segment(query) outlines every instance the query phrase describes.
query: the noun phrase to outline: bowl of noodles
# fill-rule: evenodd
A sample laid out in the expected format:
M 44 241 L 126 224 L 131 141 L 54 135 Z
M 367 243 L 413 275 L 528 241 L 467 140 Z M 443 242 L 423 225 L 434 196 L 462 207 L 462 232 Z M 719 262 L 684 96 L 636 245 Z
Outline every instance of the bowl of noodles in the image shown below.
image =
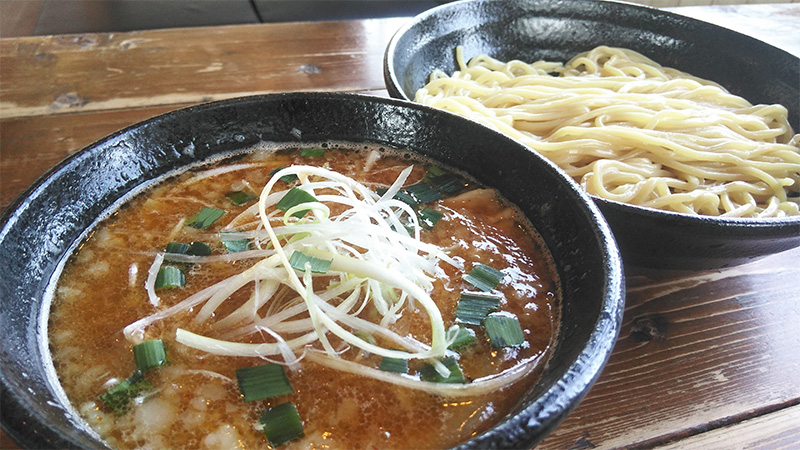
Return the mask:
M 529 448 L 557 426 L 589 390 L 609 357 L 619 331 L 625 301 L 622 262 L 609 227 L 587 194 L 553 165 L 510 138 L 458 116 L 400 100 L 347 94 L 291 93 L 227 100 L 171 112 L 124 129 L 70 156 L 20 196 L 0 218 L 0 329 L 1 426 L 19 445 L 28 448 L 302 448 L 330 446 L 345 448 Z
M 709 269 L 735 265 L 800 245 L 800 93 L 800 58 L 756 40 L 712 24 L 647 7 L 606 1 L 554 0 L 468 0 L 447 4 L 420 14 L 396 33 L 386 49 L 384 71 L 389 94 L 462 115 L 511 136 L 558 165 L 590 194 L 610 223 L 627 264 L 656 268 Z

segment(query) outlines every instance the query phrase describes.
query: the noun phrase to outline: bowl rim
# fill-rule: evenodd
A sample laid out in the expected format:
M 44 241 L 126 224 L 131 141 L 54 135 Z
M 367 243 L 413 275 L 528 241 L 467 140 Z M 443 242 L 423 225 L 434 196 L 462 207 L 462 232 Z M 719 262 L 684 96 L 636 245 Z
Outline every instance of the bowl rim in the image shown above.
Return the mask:
M 604 281 L 603 292 L 598 292 L 602 309 L 587 341 L 565 370 L 528 405 L 502 419 L 489 429 L 454 448 L 480 448 L 490 431 L 497 433 L 523 426 L 555 427 L 573 410 L 598 378 L 613 349 L 621 327 L 625 301 L 624 271 L 620 253 L 610 229 L 599 209 L 573 180 L 560 172 L 554 164 L 539 156 L 541 163 L 555 169 L 566 182 L 588 212 L 594 222 L 598 245 L 602 247 L 604 264 L 602 275 Z M 31 196 L 40 195 L 65 170 L 104 144 L 136 129 L 189 114 L 197 110 L 206 110 L 228 106 L 272 101 L 277 104 L 285 100 L 314 98 L 356 102 L 361 101 L 382 103 L 395 107 L 447 115 L 457 121 L 476 123 L 458 115 L 405 100 L 358 93 L 338 92 L 316 92 L 310 91 L 263 94 L 219 100 L 190 106 L 163 113 L 127 126 L 97 140 L 66 157 L 42 175 L 12 201 L 0 217 L 0 243 L 5 239 L 21 209 L 26 207 Z M 13 390 L 8 384 L 6 370 L 0 366 L 0 388 L 4 395 L 9 395 L 14 403 L 11 407 L 24 407 L 25 419 L 36 422 L 53 436 L 72 446 L 78 444 L 69 436 L 65 436 L 41 415 L 37 403 Z M 6 422 L 5 412 L 0 423 L 9 436 L 25 445 L 35 445 L 40 443 L 24 433 L 21 427 Z M 501 133 L 484 127 L 484 131 L 522 147 L 519 143 Z M 562 408 L 559 414 L 554 414 L 546 408 L 557 404 Z M 546 412 L 546 420 L 537 419 L 539 412 Z M 140 182 L 133 190 L 142 187 Z

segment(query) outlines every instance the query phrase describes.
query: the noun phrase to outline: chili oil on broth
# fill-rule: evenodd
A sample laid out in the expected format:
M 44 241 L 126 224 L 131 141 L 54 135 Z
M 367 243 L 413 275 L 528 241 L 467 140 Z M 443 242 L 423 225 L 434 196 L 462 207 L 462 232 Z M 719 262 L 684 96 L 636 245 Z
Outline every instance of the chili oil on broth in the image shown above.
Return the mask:
M 296 150 L 257 150 L 239 160 L 216 164 L 256 163 L 254 167 L 200 179 L 196 170 L 180 175 L 134 198 L 102 223 L 70 258 L 56 285 L 48 327 L 50 350 L 59 381 L 73 407 L 108 444 L 116 448 L 271 448 L 257 421 L 262 410 L 289 401 L 295 404 L 303 421 L 305 437 L 280 448 L 442 448 L 452 446 L 491 427 L 515 407 L 543 369 L 559 328 L 559 290 L 551 259 L 530 225 L 518 211 L 491 191 L 478 189 L 436 202 L 432 207 L 443 214 L 442 220 L 421 238 L 446 249 L 451 257 L 465 262 L 465 270 L 479 262 L 503 270 L 506 276 L 497 288 L 504 296 L 499 309 L 517 315 L 525 336 L 525 345 L 495 349 L 479 331 L 477 345 L 460 356 L 459 363 L 467 381 L 536 360 L 534 373 L 504 389 L 477 397 L 446 398 L 301 361 L 299 371 L 286 371 L 295 393 L 267 400 L 243 403 L 236 381 L 235 369 L 265 364 L 261 358 L 211 355 L 175 342 L 175 330 L 182 327 L 200 335 L 215 335 L 213 325 L 195 323 L 188 312 L 149 325 L 146 337 L 164 340 L 170 365 L 145 373 L 157 390 L 119 417 L 109 411 L 97 397 L 136 370 L 130 343 L 123 337 L 123 328 L 255 263 L 247 260 L 185 265 L 186 286 L 158 291 L 161 303 L 156 309 L 149 301 L 143 285 L 155 254 L 169 242 L 208 241 L 215 255 L 226 251 L 213 237 L 226 222 L 251 205 L 233 206 L 224 194 L 247 186 L 259 193 L 275 169 L 296 164 L 324 166 L 371 186 L 389 186 L 403 169 L 414 163 L 414 169 L 406 184 L 418 182 L 429 165 L 402 153 L 380 149 L 381 157 L 372 163 L 365 162 L 373 148 L 354 149 L 332 145 L 321 158 L 301 157 Z M 440 263 L 431 297 L 437 302 L 446 326 L 453 324 L 460 291 L 469 289 L 456 268 Z M 418 314 L 407 311 L 391 328 L 430 343 L 430 328 Z M 183 221 L 205 206 L 227 210 L 226 216 L 204 231 L 185 226 Z M 381 361 L 355 347 L 341 353 L 344 359 Z M 242 303 L 249 295 L 244 288 L 233 297 Z M 224 305 L 214 314 L 224 318 L 230 310 Z M 411 360 L 412 371 L 421 364 Z

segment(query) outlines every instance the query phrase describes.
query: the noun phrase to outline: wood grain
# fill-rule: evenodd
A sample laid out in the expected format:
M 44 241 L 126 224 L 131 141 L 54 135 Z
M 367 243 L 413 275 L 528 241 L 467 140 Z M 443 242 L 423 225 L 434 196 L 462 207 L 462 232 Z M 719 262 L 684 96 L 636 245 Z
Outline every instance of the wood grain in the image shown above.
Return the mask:
M 105 34 L 64 35 L 0 40 L 0 118 L 11 118 L 161 106 L 177 106 L 241 96 L 281 91 L 346 91 L 383 89 L 382 60 L 386 44 L 393 33 L 407 19 L 382 19 L 351 22 L 328 22 L 306 23 L 300 29 L 294 24 L 247 25 Z
M 796 344 L 800 329 L 800 248 L 734 268 L 700 272 L 651 271 L 628 267 L 627 302 L 623 326 L 615 351 L 597 383 L 580 405 L 539 447 L 543 449 L 715 448 L 800 448 L 800 354 Z M 139 32 L 1 39 L 0 48 L 0 209 L 5 209 L 16 196 L 59 161 L 88 144 L 119 129 L 161 113 L 201 102 L 258 93 L 307 90 L 359 92 L 386 96 L 381 68 L 385 44 L 405 18 L 360 21 L 257 25 Z M 1 431 L 0 447 L 13 446 Z
M 742 266 L 722 270 L 683 273 L 629 269 L 624 323 L 612 356 L 598 382 L 579 406 L 556 431 L 541 443 L 541 449 L 592 448 L 604 449 L 649 447 L 657 443 L 691 436 L 797 403 L 800 393 L 797 375 L 800 371 L 800 354 L 797 350 L 797 332 L 800 321 L 800 292 L 795 281 L 800 277 L 800 249 L 795 249 Z
M 724 448 L 732 450 L 768 450 L 796 450 L 800 441 L 800 406 L 794 406 L 761 416 L 689 438 L 657 447 L 657 450 L 705 450 L 719 448 Z
M 16 197 L 48 170 L 76 151 L 109 134 L 137 122 L 168 111 L 174 108 L 168 107 L 128 109 L 103 113 L 90 113 L 54 115 L 23 118 L 0 119 L 0 188 L 0 210 L 4 210 Z

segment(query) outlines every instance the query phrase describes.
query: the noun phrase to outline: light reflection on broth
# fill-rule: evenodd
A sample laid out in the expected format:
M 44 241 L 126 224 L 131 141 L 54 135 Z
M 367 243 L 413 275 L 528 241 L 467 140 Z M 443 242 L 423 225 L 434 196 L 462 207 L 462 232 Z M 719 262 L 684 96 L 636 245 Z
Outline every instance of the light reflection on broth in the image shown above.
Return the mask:
M 258 420 L 263 410 L 291 401 L 302 419 L 304 436 L 282 447 L 379 448 L 440 448 L 454 445 L 489 428 L 503 418 L 536 381 L 559 329 L 559 290 L 550 258 L 525 219 L 491 190 L 475 189 L 426 204 L 443 215 L 441 221 L 420 233 L 422 241 L 435 244 L 465 268 L 440 263 L 436 269 L 431 293 L 447 329 L 455 323 L 457 303 L 462 291 L 475 289 L 461 278 L 477 262 L 502 270 L 504 277 L 494 292 L 502 294 L 499 310 L 518 319 L 525 339 L 522 345 L 493 348 L 482 326 L 473 326 L 478 342 L 456 358 L 467 382 L 529 364 L 533 374 L 504 388 L 476 396 L 440 396 L 319 365 L 304 358 L 296 370 L 285 370 L 294 392 L 269 399 L 244 403 L 237 384 L 236 369 L 266 364 L 262 358 L 214 355 L 179 343 L 174 337 L 179 327 L 197 335 L 221 338 L 227 331 L 218 321 L 238 309 L 253 293 L 253 285 L 235 292 L 205 321 L 195 321 L 202 304 L 150 324 L 144 330 L 145 339 L 163 339 L 170 364 L 144 373 L 155 388 L 136 398 L 128 411 L 116 416 L 98 397 L 136 371 L 131 344 L 122 331 L 127 325 L 175 305 L 198 291 L 256 265 L 261 258 L 176 263 L 185 274 L 185 287 L 157 289 L 158 306 L 154 306 L 144 286 L 155 257 L 170 242 L 208 242 L 213 256 L 228 254 L 217 233 L 258 199 L 235 205 L 224 194 L 242 189 L 259 193 L 276 168 L 297 165 L 324 166 L 373 188 L 388 187 L 408 165 L 415 165 L 405 185 L 418 183 L 430 165 L 389 150 L 341 148 L 332 144 L 322 157 L 303 157 L 297 150 L 263 151 L 217 164 L 220 171 L 192 171 L 178 176 L 139 195 L 105 220 L 67 264 L 55 290 L 48 328 L 51 353 L 60 382 L 72 404 L 95 431 L 114 448 L 271 448 Z M 431 326 L 418 303 L 405 309 L 389 329 L 431 346 Z M 343 359 L 377 369 L 382 358 L 349 345 L 329 334 L 331 343 Z M 185 222 L 204 206 L 226 210 L 225 215 L 204 230 L 187 226 Z M 240 337 L 238 342 L 276 342 L 267 332 Z M 381 321 L 373 306 L 367 306 L 358 316 L 366 320 Z M 409 365 L 412 380 L 425 362 L 411 359 Z M 254 217 L 239 224 L 242 230 L 255 229 L 259 220 Z M 239 163 L 253 166 L 243 170 L 224 170 Z M 376 344 L 390 349 L 392 343 L 379 337 Z M 280 190 L 291 185 L 281 180 Z M 282 362 L 280 355 L 268 358 Z

